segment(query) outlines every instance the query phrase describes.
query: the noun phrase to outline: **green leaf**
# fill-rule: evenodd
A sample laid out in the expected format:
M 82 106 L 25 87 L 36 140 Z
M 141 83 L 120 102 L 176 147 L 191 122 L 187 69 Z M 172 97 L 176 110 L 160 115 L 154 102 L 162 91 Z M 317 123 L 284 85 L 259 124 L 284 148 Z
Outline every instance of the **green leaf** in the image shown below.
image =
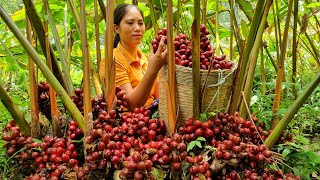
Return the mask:
M 194 148 L 194 147 L 196 143 L 196 141 L 192 141 L 188 144 L 187 151 L 189 151 Z
M 196 145 L 200 148 L 202 148 L 201 142 L 197 141 L 195 141 Z
M 283 150 L 282 154 L 285 158 L 289 153 L 290 155 L 291 150 L 289 149 L 284 149 L 284 152 Z
M 203 137 L 199 136 L 196 140 L 197 141 L 205 141 L 207 140 Z
M 243 19 L 241 22 L 241 29 L 243 36 L 244 34 L 245 39 L 247 39 L 249 31 L 249 28 L 247 24 Z
M 152 171 L 153 176 L 158 180 L 163 180 L 164 178 L 164 174 L 162 170 L 157 168 L 153 168 Z
M 78 143 L 83 142 L 83 140 L 84 138 L 79 139 L 81 140 L 72 140 L 72 142 Z
M 244 9 L 247 11 L 249 11 L 253 9 L 251 5 L 248 1 L 242 0 L 238 0 L 239 4 L 241 4 L 241 5 L 243 8 Z
M 121 170 L 116 170 L 113 175 L 113 179 L 116 180 L 121 180 L 120 175 Z
M 32 138 L 33 141 L 38 143 L 42 143 L 43 141 L 40 140 L 35 138 Z
M 207 120 L 207 116 L 206 113 L 201 113 L 200 116 L 200 120 L 201 122 L 205 122 Z
M 306 6 L 307 8 L 311 8 L 320 7 L 320 2 L 314 2 L 312 3 L 311 3 Z

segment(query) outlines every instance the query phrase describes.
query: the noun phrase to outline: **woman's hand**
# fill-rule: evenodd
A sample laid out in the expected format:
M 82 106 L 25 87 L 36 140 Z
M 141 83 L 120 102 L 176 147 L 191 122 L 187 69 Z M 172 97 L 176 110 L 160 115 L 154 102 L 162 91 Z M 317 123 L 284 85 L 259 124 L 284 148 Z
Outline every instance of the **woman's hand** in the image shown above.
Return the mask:
M 160 41 L 157 51 L 154 54 L 153 49 L 151 44 L 150 51 L 150 52 L 148 64 L 148 70 L 158 73 L 158 72 L 165 63 L 166 63 L 167 59 L 167 50 L 166 46 L 164 42 L 165 41 L 165 37 L 163 36 Z

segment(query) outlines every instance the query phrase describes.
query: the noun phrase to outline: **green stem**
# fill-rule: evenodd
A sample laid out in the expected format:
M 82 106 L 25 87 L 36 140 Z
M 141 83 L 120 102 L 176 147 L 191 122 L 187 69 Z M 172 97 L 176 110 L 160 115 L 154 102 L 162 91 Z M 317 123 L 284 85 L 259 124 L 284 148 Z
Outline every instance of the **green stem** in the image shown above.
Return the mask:
M 154 7 L 154 3 L 153 0 L 148 0 L 148 5 L 150 9 L 151 18 L 153 27 L 154 29 L 154 33 L 157 34 L 157 33 L 159 30 L 159 29 L 155 15 Z
M 294 14 L 293 12 L 294 18 L 293 35 L 293 42 L 292 49 L 293 53 L 292 60 L 292 83 L 295 84 L 296 80 L 296 71 L 297 53 L 297 30 L 298 12 L 298 0 L 294 0 Z M 296 90 L 295 85 L 293 85 L 292 88 L 295 99 L 297 98 L 297 88 Z
M 264 32 L 267 20 L 268 13 L 271 5 L 273 1 L 268 1 L 265 7 L 263 15 L 261 19 L 259 27 L 256 36 L 251 52 L 249 58 L 249 68 L 246 80 L 244 89 L 245 95 L 245 101 L 242 101 L 241 104 L 239 112 L 241 117 L 246 118 L 248 114 L 245 104 L 245 102 L 248 102 L 248 106 L 250 107 L 250 100 L 252 96 L 252 90 L 253 82 L 255 71 L 256 66 L 259 53 L 259 49 L 261 48 L 263 32 Z
M 200 110 L 201 112 L 200 104 L 199 100 L 200 100 L 200 62 L 199 63 L 200 55 L 200 19 L 201 21 L 200 12 L 200 1 L 194 1 L 194 18 L 192 26 L 192 68 L 193 88 L 193 107 L 194 111 L 193 113 L 193 117 L 197 119 L 200 117 Z
M 23 0 L 26 10 L 27 14 L 32 25 L 33 26 L 37 36 L 40 43 L 43 54 L 46 54 L 47 50 L 46 52 L 45 34 L 43 26 L 40 18 L 36 10 L 34 5 L 31 0 Z M 53 50 L 51 46 L 50 47 L 50 53 L 52 61 L 53 69 L 54 74 L 59 81 L 66 90 L 69 90 L 65 87 L 67 87 L 66 83 L 61 72 L 59 65 Z M 72 92 L 67 92 L 70 93 Z
M 234 113 L 237 109 L 240 102 L 240 93 L 242 89 L 243 86 L 244 88 L 245 75 L 247 68 L 248 61 L 250 53 L 252 49 L 256 36 L 260 22 L 261 19 L 264 11 L 265 4 L 265 0 L 258 0 L 253 20 L 251 23 L 250 29 L 247 42 L 245 46 L 245 48 L 242 57 L 240 57 L 241 61 L 242 62 L 238 64 L 238 69 L 240 69 L 236 72 L 236 76 L 235 81 L 238 82 L 238 86 L 235 86 L 232 91 L 231 103 L 230 104 L 229 111 L 230 113 Z
M 277 112 L 280 105 L 281 92 L 282 82 L 284 78 L 285 74 L 284 73 L 284 65 L 286 54 L 287 45 L 288 39 L 288 34 L 290 22 L 290 16 L 291 18 L 293 0 L 290 0 L 289 2 L 288 9 L 283 36 L 283 39 L 281 43 L 281 47 L 280 49 L 281 51 L 280 56 L 280 60 L 278 63 L 278 68 L 276 84 L 274 100 L 272 111 L 272 117 L 271 128 L 274 128 L 277 123 L 278 123 L 278 119 L 276 115 L 275 115 Z
M 67 88 L 67 92 L 73 92 L 72 82 L 70 77 L 70 73 L 67 65 L 63 50 L 59 35 L 55 24 L 54 21 L 49 5 L 48 6 L 47 11 L 48 19 L 55 42 L 55 44 L 57 48 L 59 57 L 62 67 L 62 74 L 66 82 Z M 48 0 L 43 0 L 44 3 L 48 3 Z M 67 37 L 67 34 L 66 35 Z
M 103 1 L 104 0 L 98 0 L 101 11 L 105 20 L 106 20 L 106 10 L 105 5 Z

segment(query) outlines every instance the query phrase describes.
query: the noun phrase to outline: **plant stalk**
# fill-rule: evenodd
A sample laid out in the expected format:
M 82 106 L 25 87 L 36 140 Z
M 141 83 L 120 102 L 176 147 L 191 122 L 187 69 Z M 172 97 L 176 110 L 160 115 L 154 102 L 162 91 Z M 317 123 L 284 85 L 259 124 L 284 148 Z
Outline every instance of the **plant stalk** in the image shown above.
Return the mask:
M 260 47 L 261 49 L 263 32 L 264 32 L 267 20 L 268 13 L 271 5 L 272 5 L 272 0 L 265 2 L 267 3 L 264 9 L 264 12 L 262 17 L 260 23 L 256 36 L 251 52 L 249 58 L 249 68 L 245 84 L 244 90 L 245 96 L 245 100 L 242 100 L 239 111 L 241 117 L 246 118 L 248 114 L 246 109 L 245 102 L 248 102 L 248 106 L 250 107 L 252 94 L 252 90 L 253 82 L 255 71 L 256 66 L 259 53 L 259 51 Z
M 292 49 L 293 53 L 292 60 L 292 84 L 293 82 L 292 91 L 295 99 L 296 99 L 298 95 L 297 94 L 297 90 L 295 86 L 296 80 L 296 72 L 297 52 L 298 43 L 297 38 L 297 33 L 298 15 L 298 0 L 294 0 L 294 10 L 293 14 L 294 18 L 293 33 L 293 42 Z
M 280 60 L 278 64 L 278 70 L 276 84 L 274 100 L 272 111 L 273 116 L 272 114 L 271 128 L 273 129 L 279 121 L 277 116 L 275 115 L 277 112 L 280 105 L 281 92 L 282 82 L 285 75 L 284 72 L 284 63 L 286 55 L 287 44 L 289 27 L 290 23 L 290 16 L 291 18 L 293 0 L 289 0 L 288 11 L 286 19 L 282 42 L 280 50 L 281 50 L 280 56 Z
M 27 14 L 31 23 L 34 28 L 36 34 L 39 40 L 40 44 L 43 54 L 46 54 L 46 50 L 45 35 L 44 29 L 40 18 L 36 10 L 34 5 L 31 0 L 23 0 Z M 57 60 L 53 50 L 51 46 L 50 47 L 50 52 L 53 65 L 53 72 L 63 87 L 67 90 L 68 90 L 67 85 L 64 79 Z M 72 92 L 67 92 L 70 93 Z
M 84 133 L 86 137 L 87 136 L 91 130 L 93 126 L 93 122 L 92 109 L 91 95 L 90 84 L 90 66 L 88 50 L 87 36 L 86 21 L 86 19 L 85 0 L 81 0 L 80 3 L 80 9 L 81 19 L 80 30 L 82 46 L 83 60 L 83 79 L 84 83 L 83 87 L 84 97 L 84 121 L 85 129 Z
M 107 103 L 108 109 L 109 112 L 112 108 L 112 105 L 114 101 L 115 95 L 115 60 L 113 57 L 113 40 L 114 24 L 113 19 L 114 19 L 113 15 L 114 7 L 114 0 L 107 0 L 106 4 L 107 4 L 106 12 L 106 16 L 109 16 L 106 20 L 105 44 L 105 58 L 106 56 L 105 62 L 106 60 L 105 67 L 105 73 L 104 80 L 105 84 L 104 97 Z
M 30 85 L 29 83 L 30 89 L 30 100 L 31 128 L 31 136 L 34 137 L 38 137 L 40 134 L 39 112 L 38 107 L 38 93 L 36 75 L 35 70 L 35 66 L 33 61 L 29 55 L 28 57 L 29 73 L 29 77 Z M 32 29 L 31 24 L 28 17 L 26 15 L 26 32 L 28 41 L 32 44 Z
M 47 11 L 48 21 L 50 25 L 51 29 L 55 42 L 56 48 L 57 46 L 58 53 L 62 68 L 62 74 L 66 83 L 67 87 L 67 92 L 73 92 L 72 81 L 70 76 L 70 72 L 68 67 L 66 61 L 63 50 L 59 35 L 55 24 L 54 21 L 49 5 L 48 6 Z M 43 0 L 44 4 L 48 3 L 48 0 Z M 67 36 L 67 34 L 64 35 Z
M 200 84 L 200 19 L 201 21 L 200 12 L 200 1 L 194 1 L 194 17 L 192 27 L 192 68 L 193 88 L 193 111 L 194 109 L 193 116 L 194 118 L 198 119 L 200 116 L 201 109 L 199 99 L 200 101 L 200 93 L 201 89 Z
M 173 124 L 174 126 L 176 119 L 176 83 L 175 64 L 175 51 L 173 42 L 174 42 L 173 30 L 173 26 L 167 26 L 167 38 L 168 58 L 168 71 L 169 91 L 171 95 L 170 97 L 171 99 L 168 98 L 168 104 L 170 101 L 171 105 L 167 107 L 173 108 L 168 112 L 172 112 L 168 115 L 169 120 L 169 124 Z M 167 0 L 167 24 L 173 24 L 173 14 L 172 9 L 173 5 L 172 0 Z M 175 131 L 175 127 L 170 127 L 171 133 L 173 135 Z
M 241 99 L 240 93 L 242 89 L 244 86 L 245 79 L 245 75 L 249 58 L 250 53 L 252 49 L 256 36 L 260 22 L 261 19 L 264 11 L 265 4 L 265 0 L 258 0 L 253 20 L 251 23 L 250 29 L 246 45 L 243 53 L 240 58 L 242 63 L 238 63 L 238 65 L 236 73 L 235 80 L 238 84 L 238 85 L 234 87 L 232 91 L 231 102 L 229 108 L 229 113 L 233 115 L 236 111 L 240 102 L 240 97 Z
M 52 127 L 54 136 L 61 137 L 61 133 L 60 124 L 59 114 L 57 106 L 56 93 L 54 89 L 50 85 L 49 92 L 50 96 L 51 120 Z M 50 47 L 49 35 L 48 26 L 48 19 L 44 20 L 45 42 L 46 40 L 46 53 L 47 65 L 51 72 L 52 72 L 52 63 L 50 53 Z M 44 15 L 47 16 L 48 16 L 49 10 L 49 5 L 47 0 L 43 0 L 44 10 Z

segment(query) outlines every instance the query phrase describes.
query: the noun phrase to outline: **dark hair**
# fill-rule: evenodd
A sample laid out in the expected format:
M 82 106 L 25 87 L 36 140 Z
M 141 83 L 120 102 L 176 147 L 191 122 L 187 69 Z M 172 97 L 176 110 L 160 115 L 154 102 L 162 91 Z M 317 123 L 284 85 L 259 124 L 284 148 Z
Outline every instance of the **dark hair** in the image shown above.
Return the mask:
M 114 24 L 119 26 L 121 21 L 126 14 L 128 10 L 128 8 L 135 7 L 140 13 L 143 19 L 144 19 L 143 13 L 139 7 L 135 5 L 129 4 L 121 4 L 117 6 L 114 11 Z M 120 38 L 119 34 L 116 34 L 114 40 L 114 48 L 117 47 L 118 43 L 120 42 Z

